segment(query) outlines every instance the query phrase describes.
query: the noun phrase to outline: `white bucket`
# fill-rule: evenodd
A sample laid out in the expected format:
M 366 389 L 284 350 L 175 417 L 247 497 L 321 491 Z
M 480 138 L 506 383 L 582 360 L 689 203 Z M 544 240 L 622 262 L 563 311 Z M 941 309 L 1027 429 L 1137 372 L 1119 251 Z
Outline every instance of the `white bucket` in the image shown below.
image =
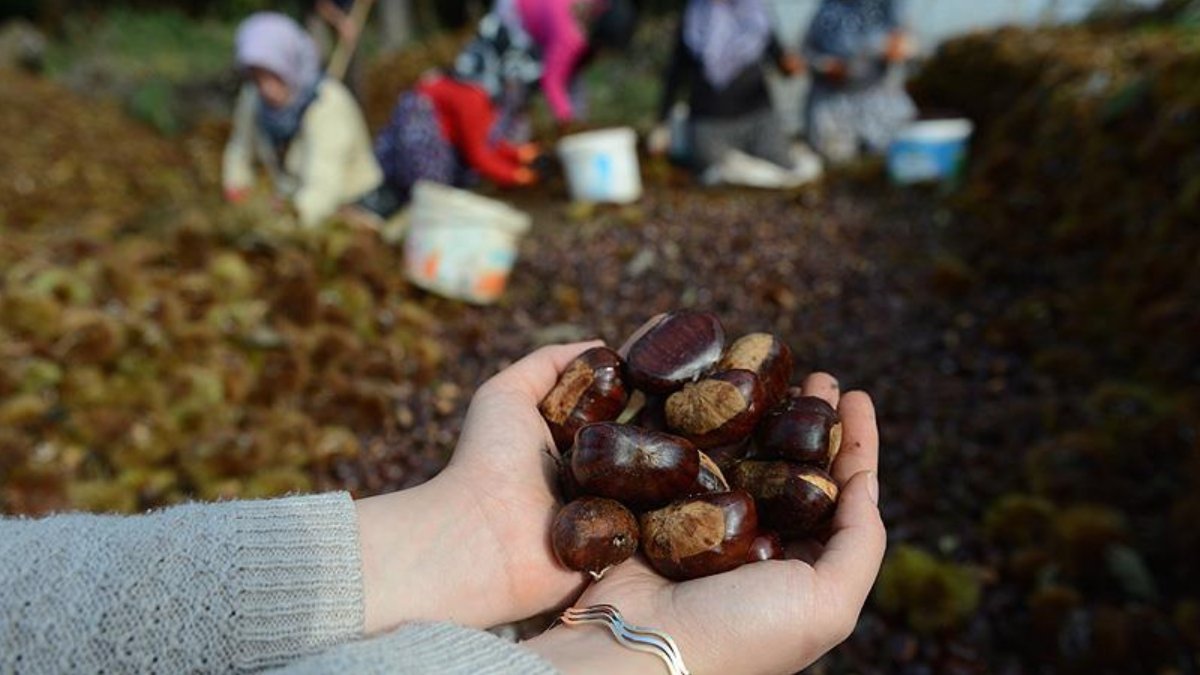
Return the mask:
M 597 202 L 628 203 L 636 201 L 642 195 L 642 184 L 636 149 L 637 137 L 635 131 L 629 126 L 574 134 L 563 138 L 558 142 L 558 152 L 564 166 L 571 197 L 576 201 Z
M 463 190 L 427 181 L 419 181 L 414 187 L 410 213 L 411 225 L 405 240 L 405 269 L 407 277 L 416 285 L 445 296 L 479 304 L 491 303 L 502 295 L 517 254 L 517 243 L 530 227 L 530 216 L 503 203 Z
M 889 148 L 888 157 L 889 174 L 895 182 L 903 184 L 951 179 L 958 175 L 965 160 L 967 142 L 973 131 L 971 120 L 955 118 L 916 121 L 898 135 Z

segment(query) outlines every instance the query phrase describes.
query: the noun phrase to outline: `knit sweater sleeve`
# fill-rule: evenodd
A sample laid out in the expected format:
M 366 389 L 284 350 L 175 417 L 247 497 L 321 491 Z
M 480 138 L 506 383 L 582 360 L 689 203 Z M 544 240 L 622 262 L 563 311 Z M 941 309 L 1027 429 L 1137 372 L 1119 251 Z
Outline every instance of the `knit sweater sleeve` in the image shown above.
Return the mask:
M 54 673 L 61 672 L 164 673 L 214 671 L 253 671 L 289 663 L 359 637 L 363 624 L 363 595 L 355 509 L 347 493 L 328 494 L 271 500 L 184 505 L 141 516 L 60 515 L 41 519 L 0 519 L 0 672 Z
M 354 673 L 358 675 L 391 675 L 397 673 L 408 675 L 553 675 L 558 672 L 539 657 L 514 643 L 486 632 L 443 623 L 439 624 L 409 624 L 385 635 L 343 645 L 271 672 L 271 675 L 327 675 L 331 673 Z

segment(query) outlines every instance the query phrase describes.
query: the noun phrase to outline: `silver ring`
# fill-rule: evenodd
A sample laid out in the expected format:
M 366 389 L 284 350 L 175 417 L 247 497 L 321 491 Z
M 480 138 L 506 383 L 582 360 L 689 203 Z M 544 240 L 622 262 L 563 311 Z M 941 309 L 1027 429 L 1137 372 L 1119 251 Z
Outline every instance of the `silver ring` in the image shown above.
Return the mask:
M 679 648 L 673 639 L 664 632 L 649 628 L 630 625 L 625 622 L 621 614 L 614 606 L 605 603 L 581 608 L 569 608 L 554 622 L 570 626 L 591 623 L 597 623 L 605 625 L 620 644 L 632 649 L 656 655 L 663 660 L 672 675 L 690 675 L 683 661 Z

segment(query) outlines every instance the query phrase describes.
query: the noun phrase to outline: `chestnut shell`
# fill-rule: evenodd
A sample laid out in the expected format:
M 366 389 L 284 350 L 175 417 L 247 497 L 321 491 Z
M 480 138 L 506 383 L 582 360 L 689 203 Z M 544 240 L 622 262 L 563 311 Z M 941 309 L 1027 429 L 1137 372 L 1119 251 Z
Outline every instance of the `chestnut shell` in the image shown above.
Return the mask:
M 792 353 L 788 345 L 772 334 L 759 332 L 745 335 L 732 342 L 717 366 L 718 370 L 744 369 L 754 372 L 760 379 L 766 398 L 768 407 L 774 405 L 786 396 L 794 365 Z
M 729 477 L 732 486 L 746 491 L 754 497 L 759 510 L 758 514 L 763 527 L 776 531 L 787 541 L 817 536 L 829 523 L 835 509 L 838 492 L 837 484 L 826 471 L 818 467 L 783 461 L 744 460 L 735 466 Z
M 722 356 L 725 344 L 725 330 L 716 315 L 709 312 L 683 311 L 662 315 L 643 325 L 630 339 L 622 350 L 626 366 L 627 381 L 633 387 L 651 394 L 667 394 L 680 388 L 684 383 L 695 380 L 711 370 Z
M 702 495 L 675 502 L 661 509 L 643 514 L 640 520 L 642 531 L 642 550 L 651 566 L 662 575 L 674 580 L 686 580 L 719 573 L 734 569 L 748 562 L 750 548 L 757 533 L 758 522 L 755 502 L 749 494 L 740 490 Z
M 668 429 L 688 439 L 699 448 L 704 449 L 728 445 L 749 437 L 767 409 L 765 392 L 757 375 L 749 370 L 737 369 L 718 372 L 696 382 L 688 383 L 666 399 L 665 410 Z
M 559 451 L 569 448 L 578 429 L 589 423 L 614 420 L 619 416 L 630 396 L 623 377 L 623 362 L 617 352 L 607 347 L 600 346 L 589 349 L 575 358 L 564 368 L 555 385 L 539 404 L 539 410 L 549 427 Z
M 657 508 L 689 493 L 696 483 L 700 469 L 699 452 L 688 440 L 673 435 L 610 422 L 585 425 L 577 434 L 571 452 L 571 471 L 582 493 L 615 499 L 638 511 Z
M 827 468 L 831 465 L 840 445 L 841 433 L 841 423 L 836 411 L 829 403 L 819 397 L 801 396 L 786 399 L 763 416 L 755 433 L 755 448 L 750 457 L 757 459 L 781 459 Z
M 552 524 L 551 533 L 552 548 L 559 560 L 565 567 L 598 575 L 608 568 L 619 563 L 632 556 L 637 549 L 639 540 L 639 524 L 633 514 L 618 501 L 597 497 L 582 497 L 567 504 L 559 510 Z

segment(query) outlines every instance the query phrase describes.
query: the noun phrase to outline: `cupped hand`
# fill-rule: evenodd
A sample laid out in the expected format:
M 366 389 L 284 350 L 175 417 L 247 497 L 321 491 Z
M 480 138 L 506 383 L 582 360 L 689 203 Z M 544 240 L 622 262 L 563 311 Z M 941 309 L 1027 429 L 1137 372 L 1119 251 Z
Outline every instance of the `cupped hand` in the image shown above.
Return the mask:
M 805 380 L 805 394 L 821 396 L 837 407 L 844 425 L 842 448 L 831 471 L 842 488 L 830 538 L 822 545 L 814 541 L 795 552 L 799 558 L 752 563 L 725 573 L 678 583 L 660 577 L 639 556 L 609 571 L 603 579 L 589 587 L 575 603 L 579 607 L 605 603 L 616 606 L 629 623 L 664 630 L 676 641 L 691 674 L 792 673 L 802 669 L 845 639 L 853 630 L 882 562 L 886 536 L 877 505 L 878 434 L 871 399 L 861 391 L 839 396 L 835 379 L 818 373 Z M 596 626 L 558 627 L 526 644 L 567 672 L 588 672 L 574 666 L 588 662 L 578 649 L 608 648 L 606 657 L 593 662 L 605 663 L 607 672 L 635 672 L 649 666 L 644 655 L 622 649 Z M 587 645 L 562 648 L 564 641 L 591 639 Z M 592 631 L 600 637 L 583 638 L 581 631 Z
M 505 369 L 480 386 L 471 401 L 456 449 L 447 468 L 426 485 L 358 502 L 368 634 L 411 620 L 453 621 L 475 627 L 486 627 L 534 615 L 565 604 L 581 589 L 583 577 L 558 565 L 549 543 L 549 526 L 558 508 L 552 438 L 537 407 L 571 359 L 600 341 L 543 347 Z

